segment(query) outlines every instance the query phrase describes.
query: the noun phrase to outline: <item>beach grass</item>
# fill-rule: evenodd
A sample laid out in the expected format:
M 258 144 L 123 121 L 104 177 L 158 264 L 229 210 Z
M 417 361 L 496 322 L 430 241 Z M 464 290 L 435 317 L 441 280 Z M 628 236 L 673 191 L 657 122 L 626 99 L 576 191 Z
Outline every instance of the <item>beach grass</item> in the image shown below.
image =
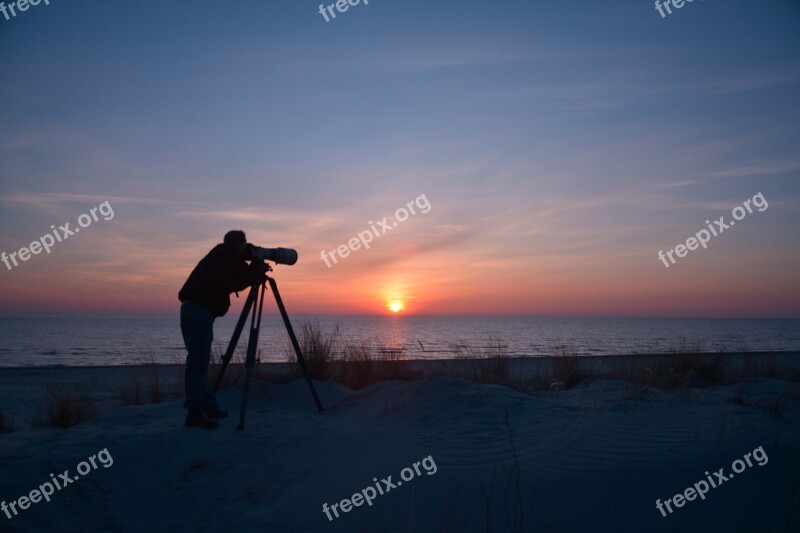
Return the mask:
M 0 407 L 0 433 L 12 433 L 15 429 L 15 425 L 13 419 L 9 416 L 6 415 L 2 407 Z
M 42 413 L 32 421 L 32 426 L 49 426 L 63 428 L 68 428 L 97 417 L 101 414 L 93 395 L 91 385 L 81 385 L 75 384 L 69 385 L 57 383 L 48 383 L 43 396 Z
M 156 361 L 155 356 L 151 353 L 148 357 L 144 358 L 137 364 L 126 367 L 126 378 L 121 387 L 118 399 L 118 406 L 154 404 L 162 403 L 171 398 L 162 391 L 160 366 Z
M 311 377 L 316 380 L 337 382 L 353 390 L 359 390 L 376 383 L 393 380 L 410 381 L 436 376 L 467 380 L 476 384 L 502 386 L 530 395 L 553 393 L 573 388 L 585 380 L 602 379 L 620 380 L 635 385 L 637 391 L 630 398 L 641 397 L 648 388 L 691 394 L 691 389 L 740 384 L 755 378 L 771 378 L 800 383 L 800 367 L 782 364 L 773 354 L 737 354 L 736 364 L 732 364 L 723 349 L 713 353 L 701 352 L 699 347 L 682 343 L 667 349 L 665 353 L 603 358 L 577 355 L 577 350 L 567 345 L 557 347 L 556 352 L 548 357 L 522 358 L 511 356 L 500 334 L 490 333 L 483 344 L 476 346 L 451 345 L 455 358 L 448 360 L 414 361 L 406 360 L 404 349 L 379 340 L 344 340 L 338 325 L 324 330 L 317 321 L 303 321 L 298 329 L 298 339 Z M 179 364 L 167 373 L 152 353 L 120 371 L 122 377 L 115 400 L 109 405 L 95 399 L 92 384 L 71 384 L 47 383 L 42 399 L 41 411 L 31 423 L 36 426 L 70 427 L 95 417 L 108 409 L 130 405 L 155 404 L 184 398 L 184 365 Z M 278 383 L 288 383 L 304 376 L 292 348 L 287 342 L 285 349 L 286 361 L 281 368 L 261 362 L 260 351 L 250 379 Z M 220 389 L 240 386 L 244 382 L 246 347 L 240 346 L 226 369 Z M 787 403 L 798 393 L 794 387 L 768 405 L 754 405 L 777 416 L 782 416 Z M 209 386 L 213 387 L 222 368 L 220 350 L 214 350 L 209 370 Z M 14 422 L 0 410 L 0 433 L 14 430 Z M 729 402 L 750 406 L 752 401 L 734 392 Z

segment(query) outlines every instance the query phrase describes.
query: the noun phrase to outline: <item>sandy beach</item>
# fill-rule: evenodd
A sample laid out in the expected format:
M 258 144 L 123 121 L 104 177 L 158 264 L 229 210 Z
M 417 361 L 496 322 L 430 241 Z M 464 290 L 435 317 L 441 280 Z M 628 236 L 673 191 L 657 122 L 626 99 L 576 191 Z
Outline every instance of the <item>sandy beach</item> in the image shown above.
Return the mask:
M 210 433 L 181 427 L 183 412 L 179 399 L 158 404 L 121 407 L 69 429 L 21 427 L 0 437 L 0 497 L 6 502 L 15 501 L 66 470 L 79 479 L 25 510 L 0 516 L 5 531 L 167 531 L 486 531 L 554 531 L 787 531 L 800 528 L 800 385 L 782 379 L 754 378 L 735 384 L 665 391 L 632 382 L 596 376 L 564 389 L 524 394 L 510 388 L 449 377 L 424 377 L 411 381 L 385 381 L 355 391 L 333 382 L 315 382 L 326 411 L 317 413 L 304 380 L 287 383 L 257 382 L 252 386 L 245 430 L 235 429 L 242 387 L 232 387 L 220 393 L 221 403 L 232 412 L 219 430 Z M 93 383 L 96 400 L 111 402 L 131 370 L 121 368 L 0 369 L 0 392 L 6 412 L 19 420 L 35 412 L 36 397 L 49 380 L 78 384 Z M 580 358 L 584 366 L 614 371 L 616 358 Z M 165 391 L 174 385 L 180 367 L 159 367 Z M 90 457 L 102 451 L 114 464 L 88 469 Z M 781 365 L 797 365 L 798 353 L 771 357 Z M 435 373 L 436 362 L 411 362 L 419 372 Z M 517 361 L 521 366 L 552 365 L 552 360 Z M 726 370 L 733 372 L 741 355 L 730 354 Z M 727 480 L 710 488 L 713 472 L 720 472 Z M 290 364 L 270 369 L 275 376 L 291 372 Z M 657 366 L 659 357 L 647 356 L 646 365 Z

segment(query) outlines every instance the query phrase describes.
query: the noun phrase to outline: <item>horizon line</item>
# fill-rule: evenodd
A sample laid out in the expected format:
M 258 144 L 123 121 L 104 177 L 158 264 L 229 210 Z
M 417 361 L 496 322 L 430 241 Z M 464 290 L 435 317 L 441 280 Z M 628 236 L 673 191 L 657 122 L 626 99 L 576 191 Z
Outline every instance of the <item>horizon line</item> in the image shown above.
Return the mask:
M 800 320 L 800 316 L 722 316 L 672 315 L 648 315 L 644 316 L 624 315 L 579 315 L 497 314 L 391 314 L 322 314 L 294 313 L 293 316 L 299 319 L 312 318 L 398 318 L 406 317 L 411 318 L 520 318 L 543 319 L 612 319 L 635 320 Z M 178 311 L 170 313 L 129 313 L 83 312 L 39 313 L 26 313 L 16 314 L 0 313 L 0 318 L 36 318 L 79 317 L 114 317 L 118 318 L 133 317 L 174 317 L 179 315 Z M 263 316 L 280 317 L 279 313 L 269 313 L 265 311 Z M 239 313 L 229 313 L 220 318 L 227 318 L 236 317 Z

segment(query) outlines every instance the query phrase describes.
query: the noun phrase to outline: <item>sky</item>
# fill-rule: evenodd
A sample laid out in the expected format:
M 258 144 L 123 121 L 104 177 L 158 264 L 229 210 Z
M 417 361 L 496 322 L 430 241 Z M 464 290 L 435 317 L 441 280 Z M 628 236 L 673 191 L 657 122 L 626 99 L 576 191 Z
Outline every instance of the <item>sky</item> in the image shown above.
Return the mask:
M 370 0 L 325 21 L 317 2 L 303 0 L 158 2 L 51 0 L 0 20 L 0 249 L 11 268 L 0 262 L 0 315 L 51 313 L 167 314 L 179 311 L 177 293 L 193 266 L 231 229 L 242 229 L 257 246 L 296 248 L 300 261 L 276 267 L 274 275 L 290 313 L 343 315 L 402 314 L 663 317 L 800 317 L 800 1 L 693 1 L 662 17 L 649 0 L 595 2 Z M 702 246 L 659 259 L 720 218 L 728 226 L 734 208 L 748 201 L 752 211 Z M 67 224 L 80 230 L 23 261 L 19 252 Z M 397 220 L 410 201 L 416 212 Z

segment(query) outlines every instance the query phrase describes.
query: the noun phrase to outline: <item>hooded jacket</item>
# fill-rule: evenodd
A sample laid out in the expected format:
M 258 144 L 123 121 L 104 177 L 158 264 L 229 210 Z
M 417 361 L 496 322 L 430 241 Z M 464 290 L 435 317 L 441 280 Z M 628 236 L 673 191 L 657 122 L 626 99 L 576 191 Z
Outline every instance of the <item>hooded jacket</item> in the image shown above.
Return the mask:
M 214 318 L 225 316 L 230 306 L 230 293 L 241 291 L 255 284 L 263 283 L 265 278 L 263 270 L 258 264 L 248 265 L 239 253 L 235 245 L 218 244 L 198 263 L 189 276 L 178 295 L 181 302 L 189 301 L 207 308 Z

